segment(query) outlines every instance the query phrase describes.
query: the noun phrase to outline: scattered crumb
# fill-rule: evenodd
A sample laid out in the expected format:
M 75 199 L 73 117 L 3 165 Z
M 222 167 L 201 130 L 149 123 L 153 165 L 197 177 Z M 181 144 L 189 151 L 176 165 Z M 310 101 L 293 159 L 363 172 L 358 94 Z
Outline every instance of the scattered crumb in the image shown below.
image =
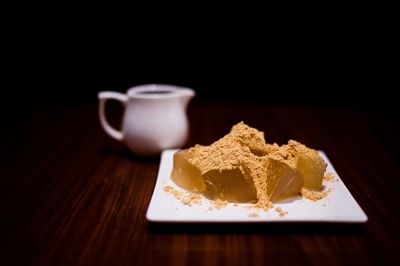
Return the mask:
M 252 203 L 246 207 L 244 208 L 251 209 L 263 210 L 267 212 L 269 209 L 273 208 L 273 206 L 272 202 L 268 201 L 258 201 L 260 202 Z
M 326 173 L 323 179 L 324 181 L 333 182 L 339 182 L 339 178 L 332 173 L 333 172 L 329 172 L 327 173 Z
M 252 205 L 253 208 L 262 209 L 265 211 L 267 211 L 272 208 L 273 208 L 273 206 L 272 202 L 267 200 L 262 200 L 264 201 L 258 201 L 256 204 Z
M 214 201 L 213 200 L 212 204 L 214 208 L 219 209 L 226 207 L 228 203 L 227 201 L 223 201 L 223 200 L 218 199 Z
M 236 203 L 234 203 L 233 206 L 237 207 L 239 205 Z
M 213 209 L 214 208 L 210 207 L 209 206 L 208 211 L 213 211 Z
M 251 218 L 255 218 L 259 217 L 259 214 L 257 213 L 249 213 L 248 217 L 249 216 Z
M 172 187 L 173 186 L 168 185 L 166 186 L 165 186 L 163 190 L 168 193 L 179 199 L 182 197 L 183 193 L 183 192 L 177 190 Z
M 307 199 L 314 201 L 320 200 L 321 199 L 325 197 L 331 192 L 332 188 L 330 188 L 327 190 L 319 191 L 315 191 L 304 188 L 302 188 L 301 191 L 301 195 Z
M 332 172 L 329 172 L 325 174 L 323 179 L 324 181 L 328 181 L 333 182 L 337 180 Z
M 182 192 L 173 188 L 172 186 L 168 185 L 163 188 L 163 190 L 167 193 L 168 193 L 173 196 L 179 200 L 184 204 L 190 206 L 192 206 L 192 204 L 200 205 L 202 200 L 201 194 L 200 196 L 199 194 L 192 192 Z
M 194 204 L 199 205 L 201 202 L 201 196 L 198 194 L 192 193 L 194 192 L 188 192 L 190 193 L 185 193 L 183 197 L 181 199 L 182 203 L 186 204 L 184 205 L 189 205 Z
M 276 207 L 275 210 L 279 215 L 280 217 L 284 217 L 287 213 L 288 214 L 287 210 L 286 212 L 281 209 L 280 207 Z
M 166 192 L 169 192 L 173 190 L 173 187 L 169 185 L 165 186 L 164 186 L 163 190 Z

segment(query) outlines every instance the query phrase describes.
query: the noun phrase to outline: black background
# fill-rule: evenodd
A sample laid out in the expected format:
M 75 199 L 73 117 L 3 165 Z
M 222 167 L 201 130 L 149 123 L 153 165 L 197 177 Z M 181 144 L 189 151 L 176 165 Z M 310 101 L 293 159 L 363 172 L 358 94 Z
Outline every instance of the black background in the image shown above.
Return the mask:
M 227 18 L 217 19 L 222 13 L 192 15 L 186 11 L 155 13 L 143 10 L 144 17 L 137 17 L 142 13 L 139 9 L 131 8 L 125 12 L 99 11 L 93 7 L 65 9 L 58 7 L 58 9 L 32 13 L 29 9 L 17 10 L 18 16 L 6 20 L 3 38 L 2 82 L 3 106 L 14 106 L 20 103 L 30 106 L 55 105 L 73 105 L 97 102 L 97 93 L 102 90 L 125 91 L 132 86 L 149 83 L 165 83 L 191 87 L 197 91 L 196 101 L 253 101 L 266 103 L 370 106 L 384 106 L 394 102 L 393 91 L 396 60 L 393 48 L 395 37 L 390 29 L 391 17 L 355 10 L 341 13 L 311 12 L 313 16 L 303 15 L 299 12 L 297 17 L 270 17 L 272 11 L 257 13 L 236 13 Z

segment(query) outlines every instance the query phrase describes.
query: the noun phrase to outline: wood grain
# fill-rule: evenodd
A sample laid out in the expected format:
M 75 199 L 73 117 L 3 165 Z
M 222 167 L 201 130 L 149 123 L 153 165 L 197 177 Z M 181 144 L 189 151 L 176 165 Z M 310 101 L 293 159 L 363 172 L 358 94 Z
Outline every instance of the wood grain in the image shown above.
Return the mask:
M 232 125 L 241 120 L 266 132 L 266 140 L 282 144 L 291 138 L 326 152 L 344 182 L 369 217 L 369 221 L 364 225 L 338 224 L 210 224 L 148 224 L 145 215 L 154 186 L 159 164 L 159 158 L 147 160 L 134 156 L 121 145 L 108 138 L 99 127 L 96 106 L 54 107 L 35 108 L 30 110 L 3 110 L 0 117 L 3 126 L 1 136 L 3 149 L 0 172 L 0 265 L 187 265 L 297 265 L 301 264 L 320 265 L 391 265 L 399 263 L 396 255 L 400 242 L 399 216 L 400 202 L 400 149 L 398 120 L 392 111 L 334 106 L 288 106 L 229 103 L 193 103 L 188 110 L 192 129 L 189 145 L 197 143 L 208 144 L 227 133 Z M 109 114 L 117 124 L 119 112 L 113 108 Z

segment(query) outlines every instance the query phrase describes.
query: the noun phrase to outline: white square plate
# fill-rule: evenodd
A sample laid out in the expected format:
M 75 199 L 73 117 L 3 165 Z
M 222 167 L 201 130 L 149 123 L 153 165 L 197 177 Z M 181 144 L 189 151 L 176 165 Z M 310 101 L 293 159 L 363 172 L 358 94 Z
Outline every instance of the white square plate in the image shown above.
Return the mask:
M 320 151 L 321 155 L 328 164 L 327 172 L 332 172 L 335 176 L 336 181 L 324 181 L 323 185 L 328 189 L 332 188 L 328 195 L 322 199 L 317 201 L 313 201 L 300 197 L 273 204 L 274 208 L 279 207 L 287 213 L 283 218 L 273 208 L 267 211 L 249 208 L 250 204 L 235 204 L 230 203 L 225 207 L 220 209 L 212 208 L 212 202 L 203 196 L 202 201 L 200 205 L 193 204 L 190 206 L 184 204 L 176 198 L 162 189 L 166 186 L 169 185 L 178 190 L 183 190 L 176 185 L 170 178 L 173 164 L 173 154 L 178 150 L 166 150 L 162 153 L 160 166 L 155 188 L 146 215 L 148 221 L 155 222 L 329 222 L 352 223 L 363 223 L 367 221 L 367 217 L 341 180 L 324 152 Z

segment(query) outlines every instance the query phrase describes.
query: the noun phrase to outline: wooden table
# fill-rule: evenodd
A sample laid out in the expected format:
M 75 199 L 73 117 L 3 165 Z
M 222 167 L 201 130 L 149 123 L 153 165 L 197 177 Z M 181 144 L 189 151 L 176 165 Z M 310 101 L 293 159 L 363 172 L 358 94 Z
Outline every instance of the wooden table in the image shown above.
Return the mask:
M 396 263 L 400 240 L 400 207 L 400 148 L 398 119 L 392 111 L 332 106 L 283 106 L 258 103 L 208 103 L 196 102 L 190 105 L 189 114 L 192 130 L 189 145 L 197 143 L 208 144 L 227 133 L 232 125 L 241 120 L 265 132 L 267 140 L 281 144 L 292 138 L 326 152 L 345 184 L 370 218 L 366 225 L 338 224 L 240 224 L 232 225 L 198 224 L 176 225 L 149 224 L 144 217 L 154 188 L 160 158 L 149 160 L 138 158 L 105 135 L 99 126 L 96 104 L 71 107 L 57 107 L 53 106 L 15 111 L 7 108 L 1 115 L 2 165 L 0 169 L 0 265 L 181 265 L 185 264 L 230 265 L 291 265 L 312 264 L 316 265 L 359 264 L 392 265 Z M 110 115 L 116 122 L 119 115 L 118 108 L 111 108 Z

